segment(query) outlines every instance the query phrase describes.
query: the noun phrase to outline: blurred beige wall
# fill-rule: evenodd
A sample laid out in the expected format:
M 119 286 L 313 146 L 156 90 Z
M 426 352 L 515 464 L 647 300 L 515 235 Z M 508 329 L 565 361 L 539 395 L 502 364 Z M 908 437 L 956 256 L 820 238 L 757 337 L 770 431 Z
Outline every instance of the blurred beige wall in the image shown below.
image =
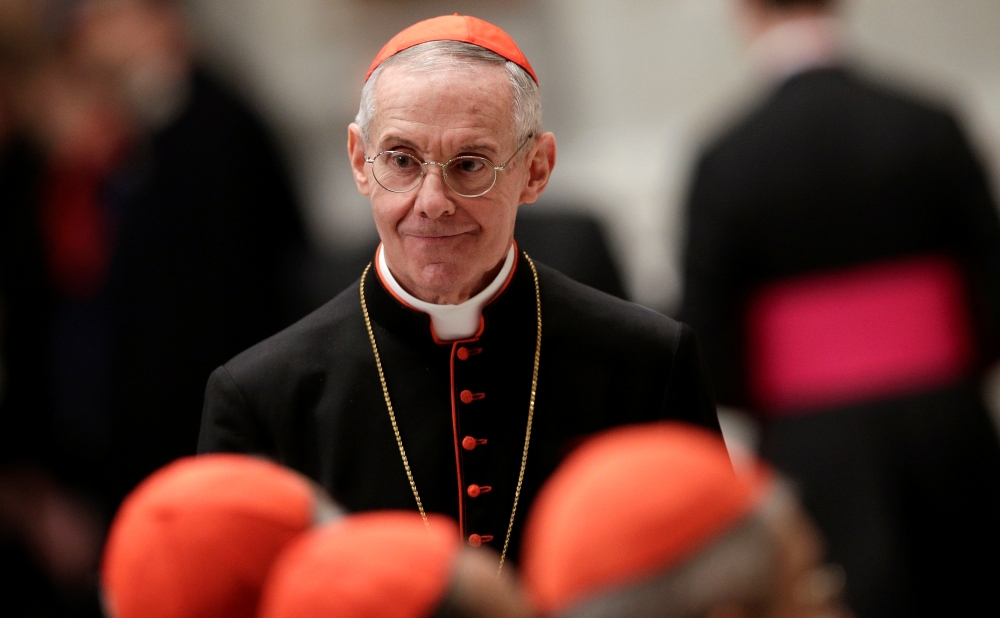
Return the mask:
M 633 298 L 654 308 L 669 309 L 678 301 L 679 218 L 690 167 L 699 147 L 727 116 L 760 94 L 762 86 L 753 76 L 732 23 L 732 0 L 280 0 L 192 0 L 192 15 L 210 60 L 247 91 L 280 134 L 302 191 L 316 242 L 346 248 L 375 233 L 367 203 L 353 187 L 346 156 L 346 126 L 355 115 L 364 73 L 380 46 L 400 29 L 420 19 L 457 11 L 482 17 L 504 28 L 517 40 L 540 76 L 547 128 L 557 133 L 560 158 L 545 201 L 595 212 L 606 222 Z M 949 103 L 959 110 L 995 175 L 1000 168 L 1000 0 L 853 0 L 845 3 L 851 52 L 874 72 Z

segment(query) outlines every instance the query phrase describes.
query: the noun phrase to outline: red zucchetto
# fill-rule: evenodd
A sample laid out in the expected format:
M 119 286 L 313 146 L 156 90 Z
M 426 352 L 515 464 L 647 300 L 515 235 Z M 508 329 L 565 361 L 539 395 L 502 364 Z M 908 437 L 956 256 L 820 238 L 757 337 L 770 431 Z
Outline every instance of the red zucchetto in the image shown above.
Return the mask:
M 292 544 L 277 560 L 262 593 L 259 618 L 427 618 L 435 612 L 447 595 L 460 548 L 457 525 L 445 517 L 430 515 L 426 525 L 417 513 L 389 511 L 353 515 L 332 526 L 315 530 Z
M 513 39 L 502 29 L 486 21 L 470 16 L 455 15 L 442 16 L 418 22 L 395 35 L 380 51 L 371 65 L 365 77 L 366 81 L 380 64 L 390 57 L 406 49 L 426 42 L 447 40 L 469 43 L 485 48 L 518 65 L 530 74 L 537 84 L 538 79 L 532 67 Z
M 317 499 L 313 486 L 302 476 L 266 460 L 240 455 L 222 454 L 185 458 L 168 465 L 147 478 L 126 498 L 113 521 L 104 553 L 101 576 L 103 596 L 110 618 L 250 618 L 255 615 L 262 583 L 275 557 L 287 543 L 313 525 Z
M 755 508 L 769 482 L 767 472 L 742 477 L 734 473 L 726 448 L 719 436 L 685 424 L 667 422 L 650 425 L 632 426 L 605 432 L 585 443 L 570 456 L 542 488 L 526 526 L 521 565 L 526 588 L 537 609 L 546 614 L 561 612 L 594 595 L 627 586 L 675 566 L 724 533 Z

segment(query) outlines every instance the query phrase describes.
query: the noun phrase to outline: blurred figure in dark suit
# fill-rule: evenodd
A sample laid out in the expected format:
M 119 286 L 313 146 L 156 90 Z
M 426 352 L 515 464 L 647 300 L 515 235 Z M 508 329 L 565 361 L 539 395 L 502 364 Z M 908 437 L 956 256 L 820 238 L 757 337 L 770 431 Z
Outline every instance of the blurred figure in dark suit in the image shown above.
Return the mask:
M 848 596 L 860 616 L 941 615 L 963 607 L 998 608 L 994 585 L 1000 575 L 1000 447 L 978 391 L 983 370 L 997 359 L 1000 327 L 1000 226 L 983 170 L 952 114 L 864 78 L 841 60 L 835 2 L 820 0 L 740 0 L 740 13 L 755 56 L 775 82 L 773 93 L 711 145 L 699 160 L 689 203 L 684 298 L 681 318 L 699 332 L 720 404 L 752 410 L 762 421 L 761 452 L 800 484 L 803 498 L 829 540 L 831 558 L 844 566 L 848 577 Z
M 174 458 L 194 452 L 206 375 L 218 362 L 280 327 L 288 320 L 284 282 L 291 261 L 303 247 L 304 234 L 290 181 L 272 137 L 245 104 L 195 65 L 179 3 L 164 0 L 94 1 L 87 3 L 75 41 L 81 70 L 117 94 L 117 102 L 128 112 L 134 133 L 128 150 L 101 190 L 115 224 L 114 252 L 106 276 L 113 328 L 110 335 L 113 364 L 109 365 L 111 425 L 125 492 L 153 470 Z
M 56 466 L 61 447 L 53 439 L 53 423 L 50 336 L 51 287 L 41 252 L 42 203 L 41 190 L 45 158 L 42 139 L 29 139 L 27 111 L 37 117 L 50 115 L 28 104 L 28 90 L 53 92 L 55 40 L 61 28 L 60 14 L 45 3 L 16 0 L 0 1 L 0 569 L 5 575 L 0 584 L 0 613 L 11 616 L 98 616 L 99 612 L 95 589 L 102 523 L 92 493 L 75 486 L 78 479 L 71 466 Z M 65 97 L 43 97 L 61 110 L 90 110 L 96 102 L 93 92 L 65 87 L 60 93 L 74 92 L 75 105 L 64 106 Z M 91 123 L 78 121 L 91 114 L 59 114 L 49 117 L 49 133 L 89 133 L 75 129 Z M 108 140 L 94 139 L 93 153 L 103 152 Z M 53 159 L 72 159 L 53 153 Z
M 0 410 L 3 469 L 0 491 L 11 487 L 10 501 L 0 500 L 0 523 L 45 521 L 19 507 L 49 502 L 17 496 L 48 494 L 39 487 L 70 488 L 93 506 L 89 512 L 108 516 L 125 493 L 147 474 L 175 458 L 195 453 L 204 386 L 212 367 L 286 324 L 285 268 L 303 247 L 304 235 L 289 179 L 269 134 L 245 104 L 197 67 L 179 4 L 168 0 L 55 3 L 7 0 L 4 11 L 37 17 L 33 26 L 0 28 L 4 80 L 13 128 L 0 146 L 0 297 L 3 318 L 0 342 L 6 375 Z M 44 553 L 29 537 L 28 545 L 45 563 Z M 3 509 L 20 504 L 9 517 Z M 33 27 L 42 34 L 26 38 Z

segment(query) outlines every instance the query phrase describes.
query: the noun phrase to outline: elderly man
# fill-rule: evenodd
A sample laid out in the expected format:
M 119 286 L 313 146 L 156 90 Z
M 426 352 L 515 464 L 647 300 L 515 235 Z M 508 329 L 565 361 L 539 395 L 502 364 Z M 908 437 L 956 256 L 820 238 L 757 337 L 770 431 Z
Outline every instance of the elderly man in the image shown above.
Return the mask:
M 474 17 L 447 16 L 418 23 L 390 40 L 371 66 L 356 124 L 350 125 L 348 145 L 358 189 L 369 197 L 382 243 L 359 282 L 297 324 L 241 354 L 212 373 L 207 390 L 199 450 L 264 453 L 316 479 L 350 510 L 411 509 L 454 516 L 467 544 L 493 546 L 504 558 L 515 558 L 521 524 L 518 516 L 563 456 L 585 435 L 614 425 L 672 418 L 719 430 L 692 330 L 660 315 L 583 286 L 519 253 L 512 239 L 518 205 L 535 201 L 545 188 L 555 163 L 555 136 L 541 132 L 539 93 L 532 66 L 505 32 Z

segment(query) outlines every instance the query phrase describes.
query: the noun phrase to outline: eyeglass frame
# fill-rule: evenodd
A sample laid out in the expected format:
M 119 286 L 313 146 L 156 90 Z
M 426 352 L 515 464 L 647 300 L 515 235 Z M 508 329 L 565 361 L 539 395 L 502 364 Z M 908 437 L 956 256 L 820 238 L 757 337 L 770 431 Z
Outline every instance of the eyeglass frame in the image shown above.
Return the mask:
M 371 158 L 364 154 L 365 162 L 373 165 L 373 176 L 378 184 L 384 189 L 390 192 L 400 194 L 415 190 L 421 185 L 426 174 L 426 165 L 439 165 L 442 169 L 442 178 L 446 186 L 457 195 L 461 197 L 472 198 L 480 197 L 492 190 L 496 183 L 499 171 L 503 171 L 531 139 L 536 136 L 532 131 L 504 164 L 496 167 L 488 157 L 477 155 L 460 155 L 453 157 L 444 163 L 432 161 L 423 161 L 419 156 L 407 152 L 392 150 L 381 151 Z M 490 186 L 480 193 L 471 195 L 461 194 L 447 182 L 447 166 L 457 159 L 472 158 L 480 159 L 488 163 L 494 170 L 494 179 Z M 374 172 L 374 164 L 379 157 L 388 153 L 396 153 L 410 157 L 420 164 L 420 177 L 413 187 L 400 191 L 390 189 L 383 184 Z

